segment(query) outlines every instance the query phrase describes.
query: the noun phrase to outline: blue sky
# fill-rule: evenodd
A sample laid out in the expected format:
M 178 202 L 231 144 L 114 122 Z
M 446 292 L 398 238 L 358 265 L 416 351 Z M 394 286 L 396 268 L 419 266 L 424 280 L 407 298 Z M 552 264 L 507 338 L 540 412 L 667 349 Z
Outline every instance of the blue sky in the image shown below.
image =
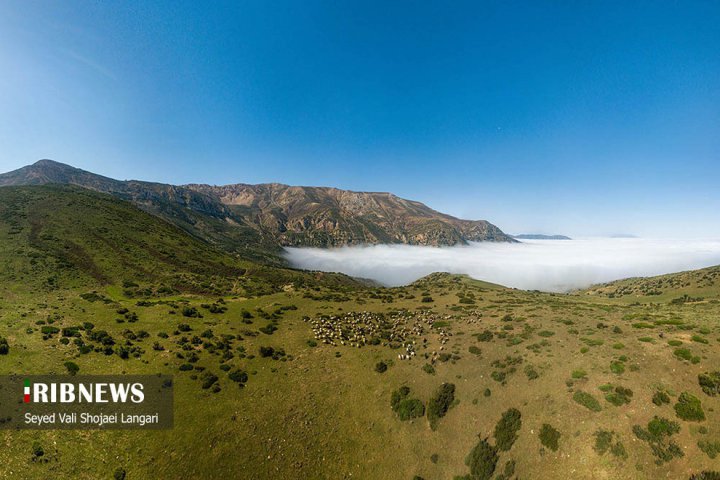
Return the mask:
M 486 218 L 509 232 L 538 232 L 583 235 L 630 233 L 648 236 L 720 236 L 720 2 L 507 1 L 487 2 L 265 2 L 43 2 L 6 0 L 0 3 L 0 171 L 10 170 L 46 157 L 119 179 L 135 178 L 174 183 L 276 182 L 392 192 L 464 218 Z

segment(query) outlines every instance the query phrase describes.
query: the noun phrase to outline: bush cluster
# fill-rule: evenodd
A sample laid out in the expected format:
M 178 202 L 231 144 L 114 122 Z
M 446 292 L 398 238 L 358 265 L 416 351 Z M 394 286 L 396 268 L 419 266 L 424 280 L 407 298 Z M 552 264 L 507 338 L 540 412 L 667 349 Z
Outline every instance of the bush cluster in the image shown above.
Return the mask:
M 677 402 L 674 407 L 677 415 L 680 419 L 687 421 L 705 421 L 705 415 L 700 400 L 696 397 L 688 392 L 683 392 L 679 397 Z
M 402 386 L 397 390 L 393 391 L 391 395 L 391 408 L 398 416 L 401 421 L 406 421 L 415 418 L 422 417 L 425 413 L 425 407 L 421 401 L 415 398 L 409 398 L 410 392 L 410 388 L 406 386 Z
M 494 436 L 496 441 L 496 446 L 499 451 L 508 451 L 512 446 L 518 437 L 517 433 L 521 427 L 522 423 L 521 418 L 521 412 L 515 408 L 511 408 L 504 413 L 496 425 L 494 432 Z
M 573 398 L 574 401 L 594 412 L 598 412 L 602 410 L 599 402 L 594 396 L 589 393 L 579 390 L 574 393 Z
M 671 461 L 674 458 L 684 456 L 683 450 L 669 438 L 680 431 L 680 427 L 678 423 L 664 418 L 655 416 L 648 424 L 646 430 L 638 425 L 633 426 L 633 432 L 637 438 L 648 443 L 651 448 L 653 455 L 657 458 L 656 463 L 660 464 Z
M 454 401 L 455 385 L 451 383 L 443 383 L 438 389 L 428 402 L 427 415 L 429 421 L 432 429 L 436 428 L 439 419 L 446 415 L 447 412 Z
M 709 372 L 703 373 L 698 375 L 698 380 L 703 392 L 710 396 L 716 396 L 720 394 L 720 371 L 713 372 Z M 0 344 L 3 342 L 0 338 Z
M 539 436 L 542 445 L 548 448 L 553 451 L 557 451 L 559 447 L 559 440 L 561 436 L 560 432 L 549 424 L 543 424 L 540 431 Z

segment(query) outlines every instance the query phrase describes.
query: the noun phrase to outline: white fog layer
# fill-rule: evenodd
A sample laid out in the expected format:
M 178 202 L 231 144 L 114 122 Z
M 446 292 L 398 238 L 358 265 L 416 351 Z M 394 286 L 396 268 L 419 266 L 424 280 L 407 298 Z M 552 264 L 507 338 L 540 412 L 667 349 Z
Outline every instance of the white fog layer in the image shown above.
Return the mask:
M 305 269 L 344 273 L 353 276 L 372 279 L 391 286 L 407 284 L 432 272 L 448 272 L 468 275 L 474 278 L 516 288 L 560 292 L 627 277 L 656 275 L 706 267 L 720 264 L 720 240 L 696 240 L 591 238 L 576 240 L 527 240 L 517 244 L 484 242 L 463 246 L 437 248 L 433 247 L 398 245 L 381 245 L 330 249 L 308 248 L 286 248 L 286 255 L 293 266 Z

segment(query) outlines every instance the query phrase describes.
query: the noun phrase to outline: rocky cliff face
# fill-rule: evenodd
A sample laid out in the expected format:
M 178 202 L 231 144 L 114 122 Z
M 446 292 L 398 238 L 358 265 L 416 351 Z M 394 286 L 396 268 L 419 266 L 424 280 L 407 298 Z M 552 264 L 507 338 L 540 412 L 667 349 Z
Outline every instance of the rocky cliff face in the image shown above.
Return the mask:
M 514 241 L 495 226 L 484 220 L 473 221 L 463 220 L 435 211 L 421 203 L 400 198 L 390 193 L 372 192 L 357 192 L 324 187 L 302 187 L 277 184 L 264 184 L 258 185 L 236 184 L 223 186 L 186 185 L 191 189 L 217 198 L 246 220 L 260 225 L 276 236 L 283 245 L 328 247 L 346 245 L 374 243 L 398 243 L 435 246 L 463 244 L 469 241 Z
M 120 181 L 98 175 L 50 160 L 42 160 L 36 163 L 0 176 L 0 185 L 71 184 L 110 194 L 135 203 L 143 209 L 181 227 L 190 233 L 234 252 L 252 257 L 269 252 L 277 253 L 279 246 L 304 246 L 331 247 L 347 245 L 390 243 L 438 246 L 464 244 L 470 241 L 516 241 L 485 220 L 462 220 L 436 211 L 419 202 L 403 199 L 390 193 L 350 191 L 324 187 L 302 187 L 277 184 L 211 186 L 198 184 L 180 186 L 138 181 Z

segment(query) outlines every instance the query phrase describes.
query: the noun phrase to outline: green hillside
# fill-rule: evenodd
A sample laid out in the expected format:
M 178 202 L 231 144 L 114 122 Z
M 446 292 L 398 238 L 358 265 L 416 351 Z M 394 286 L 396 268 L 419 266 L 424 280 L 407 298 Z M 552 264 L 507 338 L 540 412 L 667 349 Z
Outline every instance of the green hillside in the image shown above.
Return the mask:
M 0 269 L 0 289 L 15 285 L 33 292 L 72 288 L 109 287 L 110 291 L 132 296 L 159 294 L 189 293 L 250 295 L 278 291 L 288 284 L 303 283 L 309 279 L 315 284 L 317 276 L 291 269 L 269 267 L 241 259 L 189 235 L 177 227 L 142 211 L 132 204 L 107 195 L 76 187 L 63 186 L 0 187 Z M 320 283 L 358 285 L 357 281 L 342 275 L 323 275 Z
M 688 478 L 717 469 L 720 445 L 720 293 L 712 269 L 661 277 L 661 295 L 608 295 L 619 285 L 641 292 L 660 279 L 635 279 L 569 295 L 521 291 L 439 272 L 402 288 L 372 287 L 344 276 L 260 266 L 238 259 L 127 203 L 106 195 L 70 187 L 0 187 L 0 374 L 151 374 L 173 374 L 175 387 L 175 428 L 167 431 L 37 431 L 0 429 L 0 477 L 31 479 L 229 479 L 514 479 L 541 478 L 622 479 Z M 701 291 L 703 299 L 684 299 Z

